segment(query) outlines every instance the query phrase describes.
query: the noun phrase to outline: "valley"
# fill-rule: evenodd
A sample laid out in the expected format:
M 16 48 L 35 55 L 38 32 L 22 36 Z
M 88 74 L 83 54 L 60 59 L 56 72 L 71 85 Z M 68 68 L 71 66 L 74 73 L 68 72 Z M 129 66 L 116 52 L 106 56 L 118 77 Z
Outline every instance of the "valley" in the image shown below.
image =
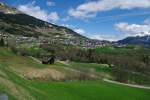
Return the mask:
M 28 99 L 33 100 L 40 100 L 44 98 L 46 100 L 67 100 L 65 99 L 72 100 L 84 100 L 82 99 L 89 100 L 93 99 L 96 100 L 102 99 L 105 100 L 116 100 L 120 100 L 120 96 L 123 100 L 142 100 L 140 99 L 147 100 L 149 97 L 150 99 L 149 94 L 150 90 L 144 89 L 140 89 L 126 86 L 122 85 L 117 85 L 112 83 L 108 83 L 101 80 L 93 81 L 95 80 L 90 80 L 80 81 L 78 80 L 80 76 L 79 77 L 77 72 L 71 72 L 65 69 L 65 67 L 69 67 L 82 66 L 88 65 L 85 63 L 73 63 L 70 65 L 64 65 L 63 63 L 59 62 L 53 65 L 43 65 L 35 61 L 29 57 L 24 57 L 13 54 L 10 50 L 11 49 L 4 48 L 0 48 L 1 52 L 0 53 L 0 84 L 1 82 L 0 88 L 0 92 L 5 93 L 9 96 L 9 100 L 21 100 L 19 99 L 26 100 Z M 96 68 L 96 70 L 100 73 L 106 73 L 110 71 L 112 71 L 104 65 L 94 64 L 95 63 L 91 64 L 88 64 L 90 68 Z M 64 82 L 64 79 L 62 82 L 62 78 L 68 79 L 68 81 Z M 72 78 L 67 78 L 70 77 Z
M 118 22 L 121 18 L 110 20 L 114 15 L 108 16 L 107 17 L 104 12 L 104 17 L 100 17 L 101 24 L 93 19 L 89 20 L 88 17 L 92 17 L 97 15 L 93 9 L 100 6 L 94 6 L 89 12 L 85 10 L 87 4 L 80 6 L 76 9 L 71 9 L 68 11 L 69 15 L 66 15 L 61 18 L 57 12 L 51 12 L 51 7 L 56 5 L 55 3 L 42 0 L 30 2 L 29 4 L 21 5 L 17 5 L 17 3 L 12 4 L 11 0 L 7 0 L 6 4 L 0 2 L 0 100 L 18 100 L 150 100 L 150 45 L 149 32 L 150 26 L 147 20 L 140 25 Z M 103 6 L 107 0 L 98 0 L 96 1 L 91 1 L 93 6 L 105 2 L 99 7 L 103 7 Z M 119 6 L 121 10 L 126 9 L 126 5 L 122 7 L 122 2 L 120 2 Z M 48 5 L 50 12 L 45 11 L 43 7 L 47 7 Z M 88 30 L 88 32 L 78 27 L 81 26 Z M 113 6 L 107 7 L 103 8 L 108 8 L 106 11 L 114 7 Z M 74 26 L 67 24 L 67 22 L 74 23 Z M 118 31 L 113 31 L 112 27 L 115 27 Z M 43 4 L 42 8 L 36 4 Z M 114 12 L 109 14 L 117 14 L 114 9 Z M 124 3 L 129 4 L 133 6 L 131 2 Z M 125 15 L 119 15 L 119 17 L 123 17 Z M 80 20 L 75 19 L 80 16 Z M 97 29 L 101 32 L 97 34 Z M 118 32 L 123 34 L 119 36 Z M 117 36 L 113 37 L 112 33 Z M 87 13 L 87 17 L 83 15 Z M 107 19 L 109 21 L 105 20 L 105 15 Z M 138 4 L 142 3 L 142 1 L 137 3 Z M 60 13 L 65 13 L 65 10 Z M 118 0 L 116 4 L 120 1 Z M 113 21 L 113 26 L 111 24 Z M 18 0 L 19 4 L 20 0 Z M 148 1 L 150 5 L 150 1 Z M 67 5 L 67 1 L 65 6 Z M 38 3 L 43 2 L 45 3 Z

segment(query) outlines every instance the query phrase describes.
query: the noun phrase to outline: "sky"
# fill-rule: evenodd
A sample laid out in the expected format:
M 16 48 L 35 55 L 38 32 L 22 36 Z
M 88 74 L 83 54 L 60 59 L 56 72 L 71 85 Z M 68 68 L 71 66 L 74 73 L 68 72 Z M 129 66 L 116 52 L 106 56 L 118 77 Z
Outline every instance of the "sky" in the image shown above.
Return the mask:
M 30 15 L 45 21 L 68 27 L 81 34 L 87 37 L 94 39 L 107 40 L 114 41 L 122 39 L 129 36 L 137 36 L 150 35 L 150 0 L 0 0 L 0 1 L 5 3 L 13 7 L 14 7 L 23 12 Z

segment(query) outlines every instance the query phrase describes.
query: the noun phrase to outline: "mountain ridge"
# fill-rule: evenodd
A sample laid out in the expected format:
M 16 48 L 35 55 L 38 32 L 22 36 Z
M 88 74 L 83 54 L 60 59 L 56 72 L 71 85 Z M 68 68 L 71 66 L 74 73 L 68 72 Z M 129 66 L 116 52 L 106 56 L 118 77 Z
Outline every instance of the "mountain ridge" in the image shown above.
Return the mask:
M 54 39 L 60 41 L 62 40 L 66 42 L 67 39 L 70 43 L 73 42 L 69 40 L 73 40 L 73 41 L 75 45 L 78 41 L 78 44 L 80 44 L 80 41 L 84 42 L 81 44 L 87 45 L 90 41 L 91 44 L 97 45 L 99 46 L 103 44 L 109 44 L 110 42 L 106 40 L 106 41 L 87 38 L 87 37 L 80 34 L 67 27 L 53 24 L 52 23 L 41 20 L 29 15 L 23 13 L 16 9 L 17 8 L 10 7 L 7 5 L 3 3 L 0 3 L 0 32 L 4 33 L 8 33 L 12 35 L 21 35 L 27 37 L 33 37 L 37 38 L 41 37 L 45 38 Z M 124 39 L 115 42 L 115 43 L 122 44 L 126 44 L 143 45 L 150 46 L 150 36 L 138 36 L 134 37 L 128 37 Z M 82 41 L 88 41 L 86 42 L 85 42 Z
M 88 39 L 87 37 L 83 36 L 78 33 L 77 33 L 71 29 L 70 29 L 66 27 L 57 25 L 47 22 L 41 20 L 29 15 L 23 13 L 19 11 L 15 8 L 10 7 L 2 3 L 0 3 L 0 29 L 3 33 L 4 32 L 16 35 L 32 36 L 36 37 L 37 36 L 42 36 L 54 38 L 74 39 Z
M 141 45 L 150 46 L 150 35 L 146 35 L 144 36 L 138 36 L 132 37 L 128 37 L 124 39 L 117 41 L 117 43 L 122 44 L 128 44 L 137 45 Z

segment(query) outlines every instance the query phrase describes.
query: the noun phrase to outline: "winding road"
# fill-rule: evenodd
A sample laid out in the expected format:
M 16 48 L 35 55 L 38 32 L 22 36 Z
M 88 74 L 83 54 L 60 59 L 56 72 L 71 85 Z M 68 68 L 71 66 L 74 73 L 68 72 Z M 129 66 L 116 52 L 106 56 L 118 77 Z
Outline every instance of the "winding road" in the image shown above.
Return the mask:
M 115 84 L 128 86 L 131 87 L 139 88 L 144 89 L 150 89 L 150 87 L 146 86 L 138 85 L 131 84 L 121 83 L 119 82 L 106 79 L 103 79 L 103 81 Z

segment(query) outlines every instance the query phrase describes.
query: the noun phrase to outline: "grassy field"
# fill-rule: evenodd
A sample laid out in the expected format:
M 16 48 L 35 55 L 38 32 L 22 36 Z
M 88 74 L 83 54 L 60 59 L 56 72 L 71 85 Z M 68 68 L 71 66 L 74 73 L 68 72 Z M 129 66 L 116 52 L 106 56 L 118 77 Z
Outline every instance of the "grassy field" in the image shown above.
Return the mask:
M 69 68 L 74 68 L 78 67 L 85 68 L 94 68 L 96 71 L 101 72 L 109 72 L 108 68 L 101 65 L 92 63 L 93 64 L 77 63 L 71 63 L 68 65 L 57 63 L 54 65 L 43 65 L 34 61 L 34 60 L 28 57 L 26 57 L 18 56 L 12 53 L 10 49 L 4 48 L 0 48 L 0 93 L 5 93 L 9 96 L 10 100 L 63 100 L 121 100 L 149 100 L 150 98 L 150 90 L 141 89 L 133 88 L 127 86 L 117 85 L 110 83 L 104 82 L 100 80 L 98 81 L 74 81 L 60 82 L 52 81 L 51 78 L 55 79 L 63 78 L 61 77 L 75 76 L 76 73 L 70 72 L 69 70 L 65 70 L 64 67 L 72 66 Z M 34 76 L 31 78 L 25 76 L 27 76 Z M 50 81 L 46 80 L 43 79 L 50 79 Z M 50 76 L 48 77 L 45 76 Z
M 134 49 L 126 48 L 117 48 L 109 46 L 108 47 L 106 46 L 107 47 L 97 48 L 96 47 L 96 52 L 101 53 L 114 54 L 122 54 L 130 52 L 130 51 Z
M 110 67 L 106 64 L 102 64 L 90 63 L 81 63 L 71 62 L 70 65 L 70 67 L 75 68 L 79 68 L 83 69 L 81 68 L 86 69 L 93 69 L 98 72 L 111 72 L 111 68 L 108 68 Z
M 101 81 L 89 82 L 91 81 L 87 81 L 85 82 L 73 82 L 63 83 L 52 83 L 36 82 L 32 85 L 35 86 L 37 86 L 35 87 L 40 89 L 40 90 L 45 92 L 45 96 L 49 98 L 49 100 L 51 100 L 51 98 L 53 98 L 52 100 L 87 100 L 120 100 L 121 97 L 121 100 L 147 100 L 150 98 L 149 95 L 149 91 L 147 90 L 138 89 L 126 87 L 124 86 L 120 86 L 107 83 Z M 40 84 L 40 88 L 39 86 Z

